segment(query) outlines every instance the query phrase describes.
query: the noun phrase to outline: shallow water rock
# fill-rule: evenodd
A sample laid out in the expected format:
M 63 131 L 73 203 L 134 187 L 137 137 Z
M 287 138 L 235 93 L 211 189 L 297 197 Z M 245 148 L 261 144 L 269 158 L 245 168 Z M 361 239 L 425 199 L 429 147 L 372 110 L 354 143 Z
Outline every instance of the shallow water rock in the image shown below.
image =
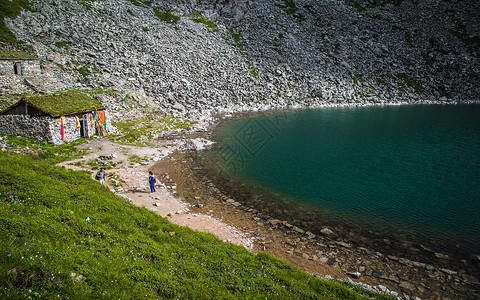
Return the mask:
M 348 272 L 347 275 L 351 276 L 353 278 L 360 278 L 361 274 L 360 272 Z
M 334 233 L 331 229 L 327 228 L 324 228 L 320 230 L 321 233 L 325 235 L 333 235 Z
M 449 257 L 448 255 L 440 253 L 435 253 L 435 255 L 437 258 L 444 259 L 448 259 Z
M 399 286 L 402 288 L 412 291 L 415 290 L 415 285 L 409 282 L 402 282 Z

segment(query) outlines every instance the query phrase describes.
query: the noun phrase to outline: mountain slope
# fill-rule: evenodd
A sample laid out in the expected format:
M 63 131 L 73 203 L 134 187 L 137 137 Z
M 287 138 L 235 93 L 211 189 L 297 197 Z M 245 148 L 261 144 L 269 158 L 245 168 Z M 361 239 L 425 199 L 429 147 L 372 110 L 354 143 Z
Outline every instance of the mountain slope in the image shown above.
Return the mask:
M 480 99 L 479 30 L 478 1 L 462 1 L 458 2 L 425 0 L 414 1 L 395 1 L 396 5 L 389 4 L 369 5 L 368 1 L 354 2 L 301 0 L 269 1 L 200 1 L 194 5 L 188 1 L 129 1 L 113 0 L 103 1 L 44 0 L 33 3 L 34 12 L 25 11 L 15 19 L 7 19 L 6 23 L 19 39 L 31 45 L 42 60 L 55 64 L 77 76 L 82 86 L 113 86 L 141 91 L 156 101 L 161 109 L 196 120 L 220 109 L 234 110 L 249 107 L 284 107 L 290 105 L 314 105 L 324 103 L 346 103 L 416 101 L 467 101 Z

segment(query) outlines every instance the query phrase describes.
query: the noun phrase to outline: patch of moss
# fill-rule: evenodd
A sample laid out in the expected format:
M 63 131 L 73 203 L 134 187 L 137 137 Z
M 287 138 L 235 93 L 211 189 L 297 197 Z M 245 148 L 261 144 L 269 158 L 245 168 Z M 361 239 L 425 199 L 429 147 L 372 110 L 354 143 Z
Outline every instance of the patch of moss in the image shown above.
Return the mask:
M 278 5 L 285 10 L 287 14 L 295 14 L 298 10 L 297 6 L 296 5 L 294 0 L 283 0 L 283 5 Z
M 91 72 L 89 71 L 87 66 L 83 66 L 77 69 L 77 71 L 82 75 L 85 77 L 91 74 Z
M 68 47 L 69 43 L 65 41 L 58 41 L 60 42 L 56 42 L 54 45 L 58 48 L 64 48 Z
M 250 70 L 250 74 L 254 79 L 258 79 L 259 77 L 258 71 L 255 68 L 251 63 L 252 62 L 247 61 L 248 66 Z
M 212 32 L 218 32 L 218 28 L 216 24 L 215 23 L 211 21 L 206 19 L 202 14 L 198 13 L 193 13 L 188 15 L 191 19 L 193 21 L 197 23 L 201 23 L 205 25 L 210 28 Z
M 97 100 L 84 93 L 77 92 L 79 93 L 58 93 L 47 95 L 25 95 L 22 99 L 49 114 L 54 115 L 62 115 L 91 110 L 99 109 L 103 107 L 101 103 Z
M 96 1 L 94 0 L 75 0 L 75 1 L 80 3 L 88 9 L 91 9 L 92 7 L 92 3 Z
M 84 77 L 86 77 L 92 74 L 100 74 L 100 70 L 99 72 L 96 68 L 96 66 L 90 66 L 84 65 L 80 67 L 76 70 Z
M 21 96 L 15 95 L 7 95 L 3 96 L 0 96 L 0 112 L 4 111 L 5 110 L 10 107 L 16 103 L 21 100 Z
M 241 33 L 234 31 L 238 28 L 236 27 L 232 27 L 228 29 L 230 32 L 230 34 L 234 41 L 234 43 L 233 45 L 237 47 L 242 51 L 246 51 L 245 50 L 242 43 L 241 42 Z
M 148 117 L 147 118 L 135 119 L 114 123 L 113 124 L 118 130 L 120 134 L 114 135 L 110 135 L 109 137 L 112 141 L 128 145 L 143 146 L 151 146 L 150 141 L 162 132 L 170 130 L 181 129 L 192 127 L 193 122 L 184 119 L 171 117 L 160 117 L 156 118 Z
M 4 21 L 6 17 L 13 19 L 20 15 L 22 8 L 29 11 L 33 11 L 29 0 L 0 0 L 0 42 L 17 43 L 21 43 L 9 29 L 6 25 Z
M 143 7 L 147 7 L 151 5 L 151 1 L 132 0 L 127 0 L 136 6 Z
M 480 38 L 477 34 L 477 36 L 470 36 L 467 31 L 465 25 L 460 23 L 460 21 L 456 21 L 456 28 L 454 29 L 449 29 L 448 31 L 453 35 L 464 43 L 471 54 L 476 56 L 480 56 Z
M 180 17 L 175 15 L 171 12 L 162 12 L 154 8 L 153 9 L 153 10 L 155 14 L 160 20 L 170 24 L 174 24 L 178 22 L 180 19 Z
M 142 30 L 145 32 L 147 32 L 151 30 L 147 27 L 143 27 Z
M 0 59 L 36 59 L 39 57 L 30 54 L 24 51 L 9 51 L 0 49 Z
M 422 90 L 422 84 L 408 77 L 407 74 L 403 73 L 397 73 L 395 76 L 395 77 L 406 85 L 414 89 L 416 91 L 414 92 L 420 93 Z

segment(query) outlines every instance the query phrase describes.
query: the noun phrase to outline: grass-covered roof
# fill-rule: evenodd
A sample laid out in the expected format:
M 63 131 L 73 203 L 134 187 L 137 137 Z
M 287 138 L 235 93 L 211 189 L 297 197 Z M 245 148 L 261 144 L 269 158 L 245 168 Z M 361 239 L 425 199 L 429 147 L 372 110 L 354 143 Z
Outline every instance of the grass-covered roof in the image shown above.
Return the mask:
M 86 94 L 82 93 L 63 93 L 65 94 L 35 95 L 24 96 L 22 99 L 42 111 L 53 116 L 60 115 L 65 115 L 103 108 L 102 104 L 97 100 Z

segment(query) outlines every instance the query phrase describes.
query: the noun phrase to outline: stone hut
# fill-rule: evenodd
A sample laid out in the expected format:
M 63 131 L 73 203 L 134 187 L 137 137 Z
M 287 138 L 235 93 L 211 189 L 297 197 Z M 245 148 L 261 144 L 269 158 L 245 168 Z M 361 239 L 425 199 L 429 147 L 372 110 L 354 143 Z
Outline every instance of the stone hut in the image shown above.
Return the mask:
M 21 136 L 33 138 L 40 142 L 47 142 L 55 144 L 60 144 L 96 134 L 101 135 L 106 135 L 107 119 L 106 111 L 101 103 L 97 100 L 84 93 L 76 92 L 78 93 L 71 93 L 44 95 L 32 95 L 24 96 L 16 103 L 0 113 L 0 134 Z
M 39 59 L 0 59 L 0 75 L 35 75 L 41 73 L 41 67 Z

